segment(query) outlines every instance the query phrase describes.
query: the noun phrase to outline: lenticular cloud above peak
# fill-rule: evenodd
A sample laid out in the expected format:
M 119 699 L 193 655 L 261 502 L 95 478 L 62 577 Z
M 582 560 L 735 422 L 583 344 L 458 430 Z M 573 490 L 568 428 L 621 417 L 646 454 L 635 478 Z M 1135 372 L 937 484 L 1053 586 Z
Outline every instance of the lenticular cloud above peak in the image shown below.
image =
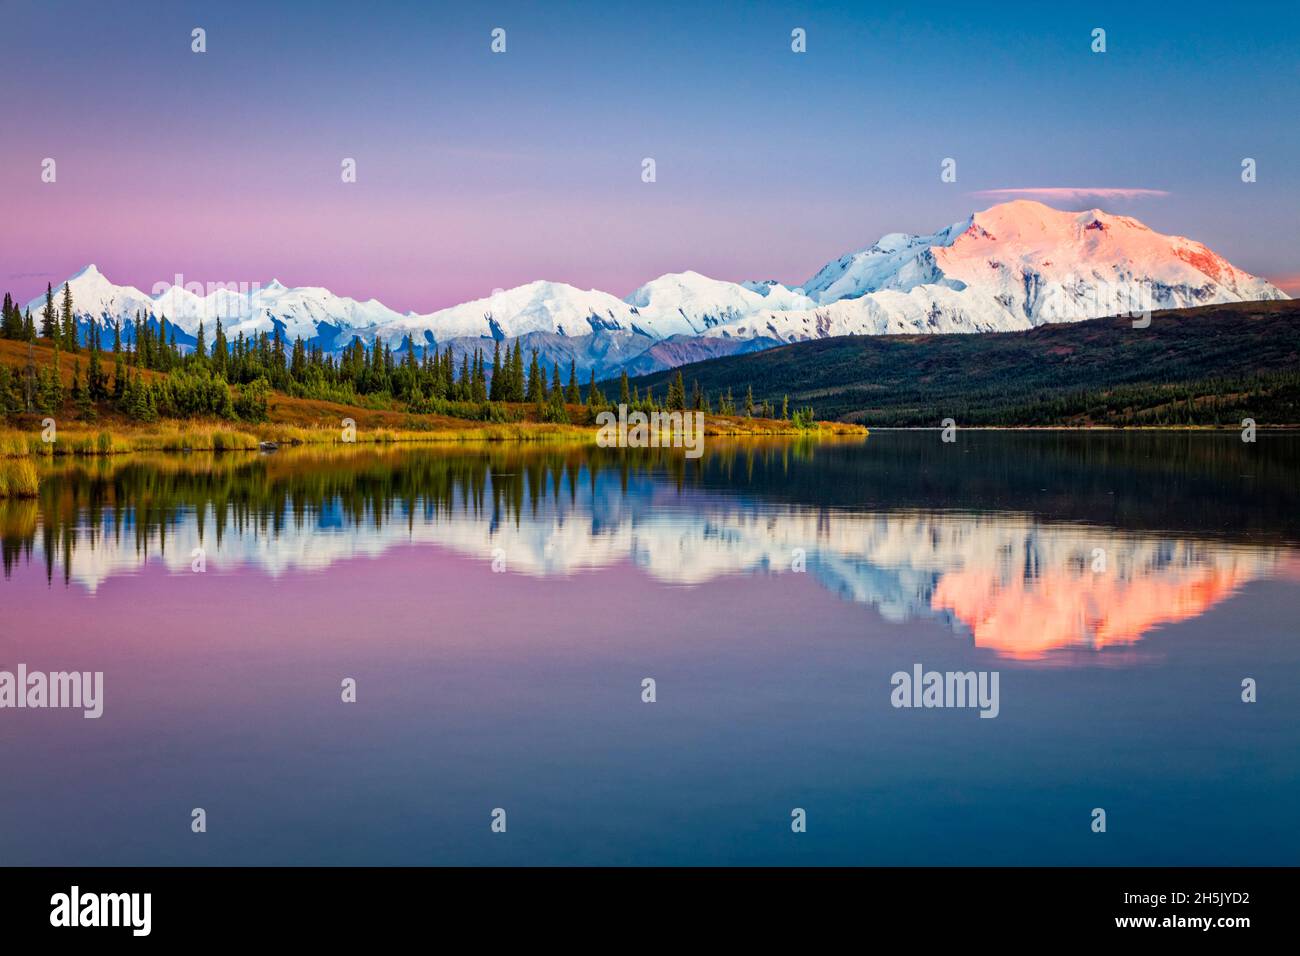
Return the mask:
M 1168 191 L 1156 189 L 1125 187 L 1012 187 L 976 191 L 970 194 L 975 197 L 989 199 L 1010 199 L 1019 198 L 1043 200 L 1053 202 L 1083 202 L 1091 199 L 1118 200 L 1141 198 L 1157 198 L 1171 195 Z

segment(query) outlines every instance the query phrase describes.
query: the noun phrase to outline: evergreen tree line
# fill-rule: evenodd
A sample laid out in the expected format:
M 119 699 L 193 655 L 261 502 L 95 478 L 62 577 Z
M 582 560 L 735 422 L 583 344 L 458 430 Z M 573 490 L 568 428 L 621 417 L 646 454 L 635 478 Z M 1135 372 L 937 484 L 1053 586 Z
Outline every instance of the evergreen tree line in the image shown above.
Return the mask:
M 181 368 L 151 382 L 144 381 L 139 367 L 128 367 L 120 350 L 113 353 L 112 372 L 107 370 L 98 330 L 91 328 L 86 348 L 87 362 L 83 369 L 80 356 L 74 356 L 71 386 L 65 386 L 63 374 L 64 358 L 61 345 L 56 341 L 52 363 L 38 367 L 30 349 L 25 364 L 16 370 L 0 364 L 0 415 L 24 412 L 54 414 L 68 410 L 69 402 L 81 420 L 95 421 L 100 406 L 107 403 L 134 421 L 149 422 L 162 418 L 213 417 L 261 422 L 267 418 L 270 390 L 264 381 L 250 382 L 233 395 L 226 381 L 205 369 Z
M 287 344 L 278 325 L 271 331 L 229 339 L 218 317 L 210 344 L 204 322 L 199 323 L 193 348 L 186 352 L 178 343 L 175 323 L 138 312 L 128 324 L 113 320 L 111 348 L 102 341 L 107 330 L 91 322 L 80 340 L 71 292 L 66 283 L 58 307 L 49 284 L 38 330 L 29 308 L 25 314 L 8 293 L 4 298 L 3 337 L 28 342 L 43 340 L 54 344 L 54 364 L 38 370 L 30 353 L 24 369 L 0 372 L 0 411 L 59 411 L 69 397 L 84 417 L 94 417 L 96 404 L 109 402 L 136 421 L 199 415 L 264 420 L 269 391 L 348 404 L 401 401 L 414 413 L 438 413 L 509 421 L 506 411 L 489 407 L 498 403 L 537 404 L 543 421 L 569 422 L 567 406 L 608 407 L 593 370 L 584 394 L 571 359 L 566 383 L 557 362 L 547 369 L 534 348 L 525 366 L 522 343 L 494 343 L 490 367 L 484 350 L 462 354 L 458 367 L 451 347 L 418 346 L 409 335 L 397 351 L 378 341 L 371 347 L 356 339 L 336 356 L 298 338 Z M 643 395 L 622 372 L 619 402 L 639 411 L 714 411 L 711 397 L 694 381 L 689 397 L 680 371 L 670 382 L 662 405 L 648 386 Z M 777 417 L 771 401 L 755 404 L 752 386 L 744 398 L 744 414 Z M 60 366 L 64 352 L 76 356 L 71 393 L 65 397 Z M 736 402 L 730 390 L 718 400 L 721 414 L 736 415 Z M 165 379 L 143 382 L 141 370 L 164 373 Z M 89 359 L 83 376 L 79 357 L 84 349 Z M 789 419 L 787 401 L 780 416 Z M 105 370 L 111 353 L 112 373 Z M 228 386 L 240 386 L 237 396 Z
M 1300 422 L 1300 371 L 1270 371 L 1246 376 L 1217 376 L 1179 383 L 1137 383 L 1104 388 L 1045 391 L 1027 396 L 977 394 L 949 400 L 865 409 L 852 417 L 882 427 L 936 427 L 943 418 L 951 417 L 964 426 L 1076 426 L 1161 427 L 1204 426 L 1238 428 L 1244 418 L 1252 418 L 1261 425 Z
M 24 312 L 8 292 L 3 298 L 3 314 L 0 320 L 0 338 L 21 341 L 34 342 L 40 339 L 52 342 L 71 353 L 79 352 L 80 344 L 78 338 L 73 301 L 69 285 L 65 282 L 59 307 L 56 311 L 52 286 L 47 283 L 46 301 L 40 317 L 39 331 L 29 308 Z
M 96 323 L 88 324 L 83 343 L 78 333 L 71 291 L 65 283 L 59 308 L 55 309 L 53 288 L 47 284 L 46 300 L 38 333 L 29 308 L 25 314 L 8 293 L 4 297 L 0 337 L 29 343 L 25 364 L 16 370 L 0 365 L 0 414 L 20 412 L 60 413 L 70 402 L 82 420 L 94 420 L 98 407 L 106 402 L 135 421 L 153 421 L 160 417 L 210 416 L 254 421 L 266 419 L 269 387 L 252 379 L 234 396 L 223 374 L 204 360 L 182 354 L 176 342 L 174 327 L 170 329 L 164 317 L 156 331 L 138 314 L 132 329 L 134 348 L 124 346 L 121 322 L 112 323 L 112 372 L 108 371 L 103 329 Z M 38 368 L 31 345 L 40 340 L 52 343 L 54 355 L 51 363 Z M 65 387 L 63 374 L 64 352 L 73 355 L 71 388 Z M 144 382 L 141 369 L 170 373 L 165 378 Z M 87 360 L 84 370 L 81 361 L 83 345 Z
M 709 414 L 714 414 L 714 403 L 707 390 L 702 389 L 697 379 L 692 381 L 690 394 L 688 395 L 682 372 L 678 370 L 669 380 L 666 397 L 661 406 L 657 401 L 649 384 L 643 397 L 637 385 L 632 385 L 626 370 L 621 373 L 618 403 L 633 409 L 647 412 L 662 409 L 670 411 L 699 411 Z M 772 400 L 755 401 L 753 390 L 751 385 L 747 390 L 739 410 L 730 386 L 718 399 L 717 414 L 734 417 L 740 414 L 750 417 L 791 420 L 788 396 L 784 397 L 779 414 Z M 812 423 L 812 408 L 807 408 L 793 413 Z

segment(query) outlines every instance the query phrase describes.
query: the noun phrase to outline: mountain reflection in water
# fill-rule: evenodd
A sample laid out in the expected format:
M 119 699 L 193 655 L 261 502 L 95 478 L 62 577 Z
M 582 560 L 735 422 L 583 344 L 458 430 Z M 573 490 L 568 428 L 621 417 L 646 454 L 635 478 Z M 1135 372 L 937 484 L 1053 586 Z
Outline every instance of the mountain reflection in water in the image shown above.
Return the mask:
M 1268 436 L 1252 447 L 1225 435 L 964 433 L 958 445 L 942 445 L 933 433 L 879 433 L 862 442 L 712 443 L 699 463 L 685 461 L 679 452 L 515 445 L 432 448 L 292 449 L 269 455 L 187 455 L 54 463 L 48 467 L 38 501 L 0 501 L 0 534 L 6 578 L 19 566 L 43 565 L 49 578 L 91 595 L 110 580 L 158 562 L 174 574 L 189 574 L 200 547 L 208 573 L 270 575 L 316 572 L 409 545 L 439 548 L 478 562 L 503 561 L 508 574 L 566 577 L 630 562 L 657 582 L 705 588 L 724 576 L 805 573 L 842 598 L 872 606 L 889 622 L 931 617 L 948 623 L 956 634 L 1009 659 L 1040 660 L 1069 649 L 1072 663 L 1138 642 L 1154 628 L 1197 617 L 1258 578 L 1297 578 L 1295 438 Z

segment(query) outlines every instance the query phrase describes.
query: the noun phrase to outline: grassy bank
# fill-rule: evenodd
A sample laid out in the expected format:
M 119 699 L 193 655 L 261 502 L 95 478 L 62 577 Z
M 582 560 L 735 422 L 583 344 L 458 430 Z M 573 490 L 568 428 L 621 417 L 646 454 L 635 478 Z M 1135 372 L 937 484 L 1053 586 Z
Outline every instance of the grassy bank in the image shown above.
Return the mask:
M 131 426 L 85 430 L 58 430 L 56 441 L 43 441 L 41 429 L 0 429 L 0 499 L 36 498 L 43 478 L 79 469 L 94 469 L 98 475 L 108 469 L 143 467 L 155 474 L 177 467 L 212 474 L 221 466 L 260 461 L 272 467 L 320 469 L 327 462 L 354 462 L 377 456 L 391 460 L 405 448 L 445 446 L 448 451 L 493 446 L 505 453 L 511 444 L 533 446 L 538 454 L 572 454 L 597 443 L 597 430 L 590 426 L 524 423 L 481 425 L 465 422 L 455 429 L 357 429 L 354 441 L 344 441 L 342 429 L 268 424 L 238 430 L 212 424 Z M 819 440 L 865 438 L 865 428 L 828 423 L 824 428 L 795 430 L 783 421 L 713 418 L 706 422 L 704 455 L 716 448 L 806 447 Z M 664 433 L 661 448 L 610 449 L 610 454 L 661 454 L 670 449 L 670 435 Z M 272 455 L 256 455 L 270 441 L 279 449 Z
M 537 441 L 596 442 L 597 430 L 593 425 L 565 425 L 523 421 L 503 424 L 487 424 L 454 419 L 420 420 L 418 416 L 408 416 L 417 427 L 358 427 L 346 434 L 343 428 L 281 423 L 249 424 L 234 428 L 218 423 L 162 423 L 154 425 L 134 425 L 123 421 L 92 429 L 74 424 L 57 431 L 55 441 L 44 441 L 39 421 L 26 428 L 0 428 L 0 460 L 76 455 L 84 456 L 166 451 L 225 451 L 258 450 L 265 442 L 277 445 L 422 444 L 511 441 Z M 788 421 L 716 417 L 706 419 L 705 437 L 777 437 L 787 435 L 866 435 L 865 428 L 841 423 L 825 423 L 815 431 L 794 429 Z
M 34 497 L 38 494 L 39 478 L 35 462 L 29 458 L 15 458 L 0 461 L 0 498 L 27 498 Z
M 64 354 L 58 363 L 53 343 L 0 340 L 0 372 L 6 372 L 8 385 L 0 396 L 0 498 L 36 496 L 42 474 L 49 474 L 57 462 L 170 452 L 206 453 L 255 452 L 268 446 L 313 448 L 354 455 L 360 448 L 489 443 L 597 444 L 597 409 L 585 404 L 544 402 L 439 402 L 417 406 L 369 395 L 363 404 L 349 404 L 271 390 L 258 408 L 227 407 L 222 412 L 210 401 L 192 406 L 215 411 L 178 413 L 177 409 L 192 407 L 170 392 L 143 416 L 134 412 L 138 404 L 104 397 L 90 401 L 89 374 L 78 391 L 80 359 Z M 760 438 L 866 436 L 863 426 L 825 423 L 809 428 L 792 421 L 709 414 L 705 420 L 705 438 Z M 148 369 L 132 370 L 130 385 L 165 386 L 169 375 Z M 32 386 L 39 372 L 45 387 L 33 397 Z M 52 386 L 61 381 L 62 397 Z

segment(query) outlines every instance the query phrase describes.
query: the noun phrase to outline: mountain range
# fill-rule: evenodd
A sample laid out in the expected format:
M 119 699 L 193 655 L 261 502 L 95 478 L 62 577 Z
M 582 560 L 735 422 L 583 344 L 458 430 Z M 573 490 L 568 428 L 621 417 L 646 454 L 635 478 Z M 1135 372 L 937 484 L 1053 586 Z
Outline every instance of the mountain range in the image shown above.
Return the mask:
M 358 338 L 369 347 L 378 341 L 401 353 L 411 343 L 465 352 L 519 339 L 548 363 L 575 363 L 582 377 L 648 373 L 703 359 L 761 350 L 778 344 L 847 335 L 1013 331 L 1113 314 L 1288 297 L 1268 282 L 1242 271 L 1198 241 L 1157 233 L 1135 219 L 1094 209 L 1072 213 L 1023 199 L 996 205 L 929 235 L 888 234 L 869 247 L 831 261 L 800 285 L 770 281 L 729 282 L 690 271 L 659 276 L 624 297 L 556 282 L 537 281 L 427 314 L 396 312 L 374 298 L 363 302 L 316 287 L 288 288 L 279 282 L 198 290 L 171 284 L 156 295 L 113 283 L 91 264 L 67 280 L 83 337 L 90 324 L 129 326 L 138 312 L 155 325 L 165 317 L 181 346 L 192 346 L 201 320 L 209 340 L 219 317 L 229 338 L 275 332 L 334 353 Z M 45 305 L 43 296 L 28 304 L 36 317 Z

